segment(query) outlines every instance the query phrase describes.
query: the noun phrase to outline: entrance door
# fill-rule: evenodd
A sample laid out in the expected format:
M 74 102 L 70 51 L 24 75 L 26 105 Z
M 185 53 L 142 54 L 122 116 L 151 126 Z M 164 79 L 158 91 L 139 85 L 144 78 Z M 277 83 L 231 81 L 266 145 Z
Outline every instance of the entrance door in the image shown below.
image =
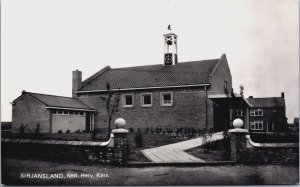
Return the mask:
M 228 107 L 225 106 L 227 105 L 214 104 L 214 122 L 214 131 L 217 132 L 227 130 L 229 129 L 229 121 L 228 119 L 229 115 L 229 111 Z
M 91 129 L 91 125 L 90 123 L 91 119 L 90 121 L 91 115 L 91 113 L 90 112 L 86 112 L 86 125 L 85 129 L 86 131 L 90 131 Z

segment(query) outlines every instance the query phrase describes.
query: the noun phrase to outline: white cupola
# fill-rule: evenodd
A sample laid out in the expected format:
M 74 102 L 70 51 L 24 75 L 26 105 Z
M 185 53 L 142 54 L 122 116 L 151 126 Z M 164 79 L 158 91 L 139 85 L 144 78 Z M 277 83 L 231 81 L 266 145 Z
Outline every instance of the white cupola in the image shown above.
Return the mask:
M 164 37 L 164 66 L 173 65 L 177 64 L 178 60 L 177 51 L 177 35 L 171 31 L 171 27 L 169 24 L 168 29 L 168 33 L 163 35 Z

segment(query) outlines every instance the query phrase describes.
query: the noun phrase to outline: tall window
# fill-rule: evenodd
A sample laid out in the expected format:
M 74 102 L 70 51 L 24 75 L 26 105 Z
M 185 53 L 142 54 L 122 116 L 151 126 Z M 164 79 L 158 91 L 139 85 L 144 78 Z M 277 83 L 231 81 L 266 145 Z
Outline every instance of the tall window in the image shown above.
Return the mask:
M 234 110 L 235 117 L 243 117 L 243 110 L 241 109 L 238 109 Z
M 159 95 L 161 95 L 161 106 L 173 106 L 173 93 L 171 92 L 163 92 Z
M 261 109 L 251 109 L 250 112 L 250 116 L 263 116 L 263 110 Z
M 134 105 L 134 99 L 133 94 L 126 94 L 124 95 L 123 96 L 123 107 L 133 107 Z
M 263 130 L 263 121 L 251 121 L 250 124 L 251 130 Z
M 140 95 L 142 96 L 142 100 L 141 102 L 143 103 L 141 103 L 142 107 L 151 107 L 152 105 L 152 93 L 144 93 Z

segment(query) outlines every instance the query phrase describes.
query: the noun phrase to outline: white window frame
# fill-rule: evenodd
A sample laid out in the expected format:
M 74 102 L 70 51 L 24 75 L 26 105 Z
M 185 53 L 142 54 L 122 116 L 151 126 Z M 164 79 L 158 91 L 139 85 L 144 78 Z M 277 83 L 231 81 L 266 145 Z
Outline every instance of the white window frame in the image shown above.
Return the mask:
M 250 126 L 251 130 L 263 130 L 263 121 L 261 120 L 257 121 L 252 121 L 250 122 Z M 261 128 L 260 126 L 261 124 Z
M 153 94 L 151 93 L 141 93 L 141 106 L 144 107 L 152 107 L 153 105 Z M 150 95 L 151 97 L 151 104 L 144 104 L 144 96 L 146 95 Z
M 173 92 L 161 92 L 160 95 L 160 105 L 163 106 L 173 106 Z M 163 96 L 167 94 L 170 94 L 171 96 L 171 102 L 170 103 L 166 103 L 162 102 L 165 100 L 163 100 Z
M 263 116 L 263 109 L 259 108 L 254 108 L 256 109 L 250 109 L 250 116 Z M 255 114 L 257 111 L 257 113 L 261 112 L 261 114 Z
M 123 107 L 126 108 L 130 107 L 134 107 L 134 94 L 123 94 L 122 99 L 123 97 Z M 126 105 L 126 98 L 127 96 L 131 96 L 132 98 L 132 105 Z

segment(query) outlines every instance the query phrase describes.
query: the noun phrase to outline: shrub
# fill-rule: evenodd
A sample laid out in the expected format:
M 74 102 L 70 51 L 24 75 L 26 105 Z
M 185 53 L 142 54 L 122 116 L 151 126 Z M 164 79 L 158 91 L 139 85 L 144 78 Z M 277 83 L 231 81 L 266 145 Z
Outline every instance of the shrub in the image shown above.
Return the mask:
M 58 130 L 58 134 L 62 134 L 62 130 L 60 130 L 62 129 Z
M 71 132 L 70 131 L 68 128 L 66 131 L 67 134 Z
M 136 135 L 135 138 L 135 142 L 137 147 L 142 147 L 143 145 L 143 138 L 141 134 L 140 133 Z
M 131 126 L 129 129 L 130 134 L 131 133 L 135 131 L 134 130 Z

